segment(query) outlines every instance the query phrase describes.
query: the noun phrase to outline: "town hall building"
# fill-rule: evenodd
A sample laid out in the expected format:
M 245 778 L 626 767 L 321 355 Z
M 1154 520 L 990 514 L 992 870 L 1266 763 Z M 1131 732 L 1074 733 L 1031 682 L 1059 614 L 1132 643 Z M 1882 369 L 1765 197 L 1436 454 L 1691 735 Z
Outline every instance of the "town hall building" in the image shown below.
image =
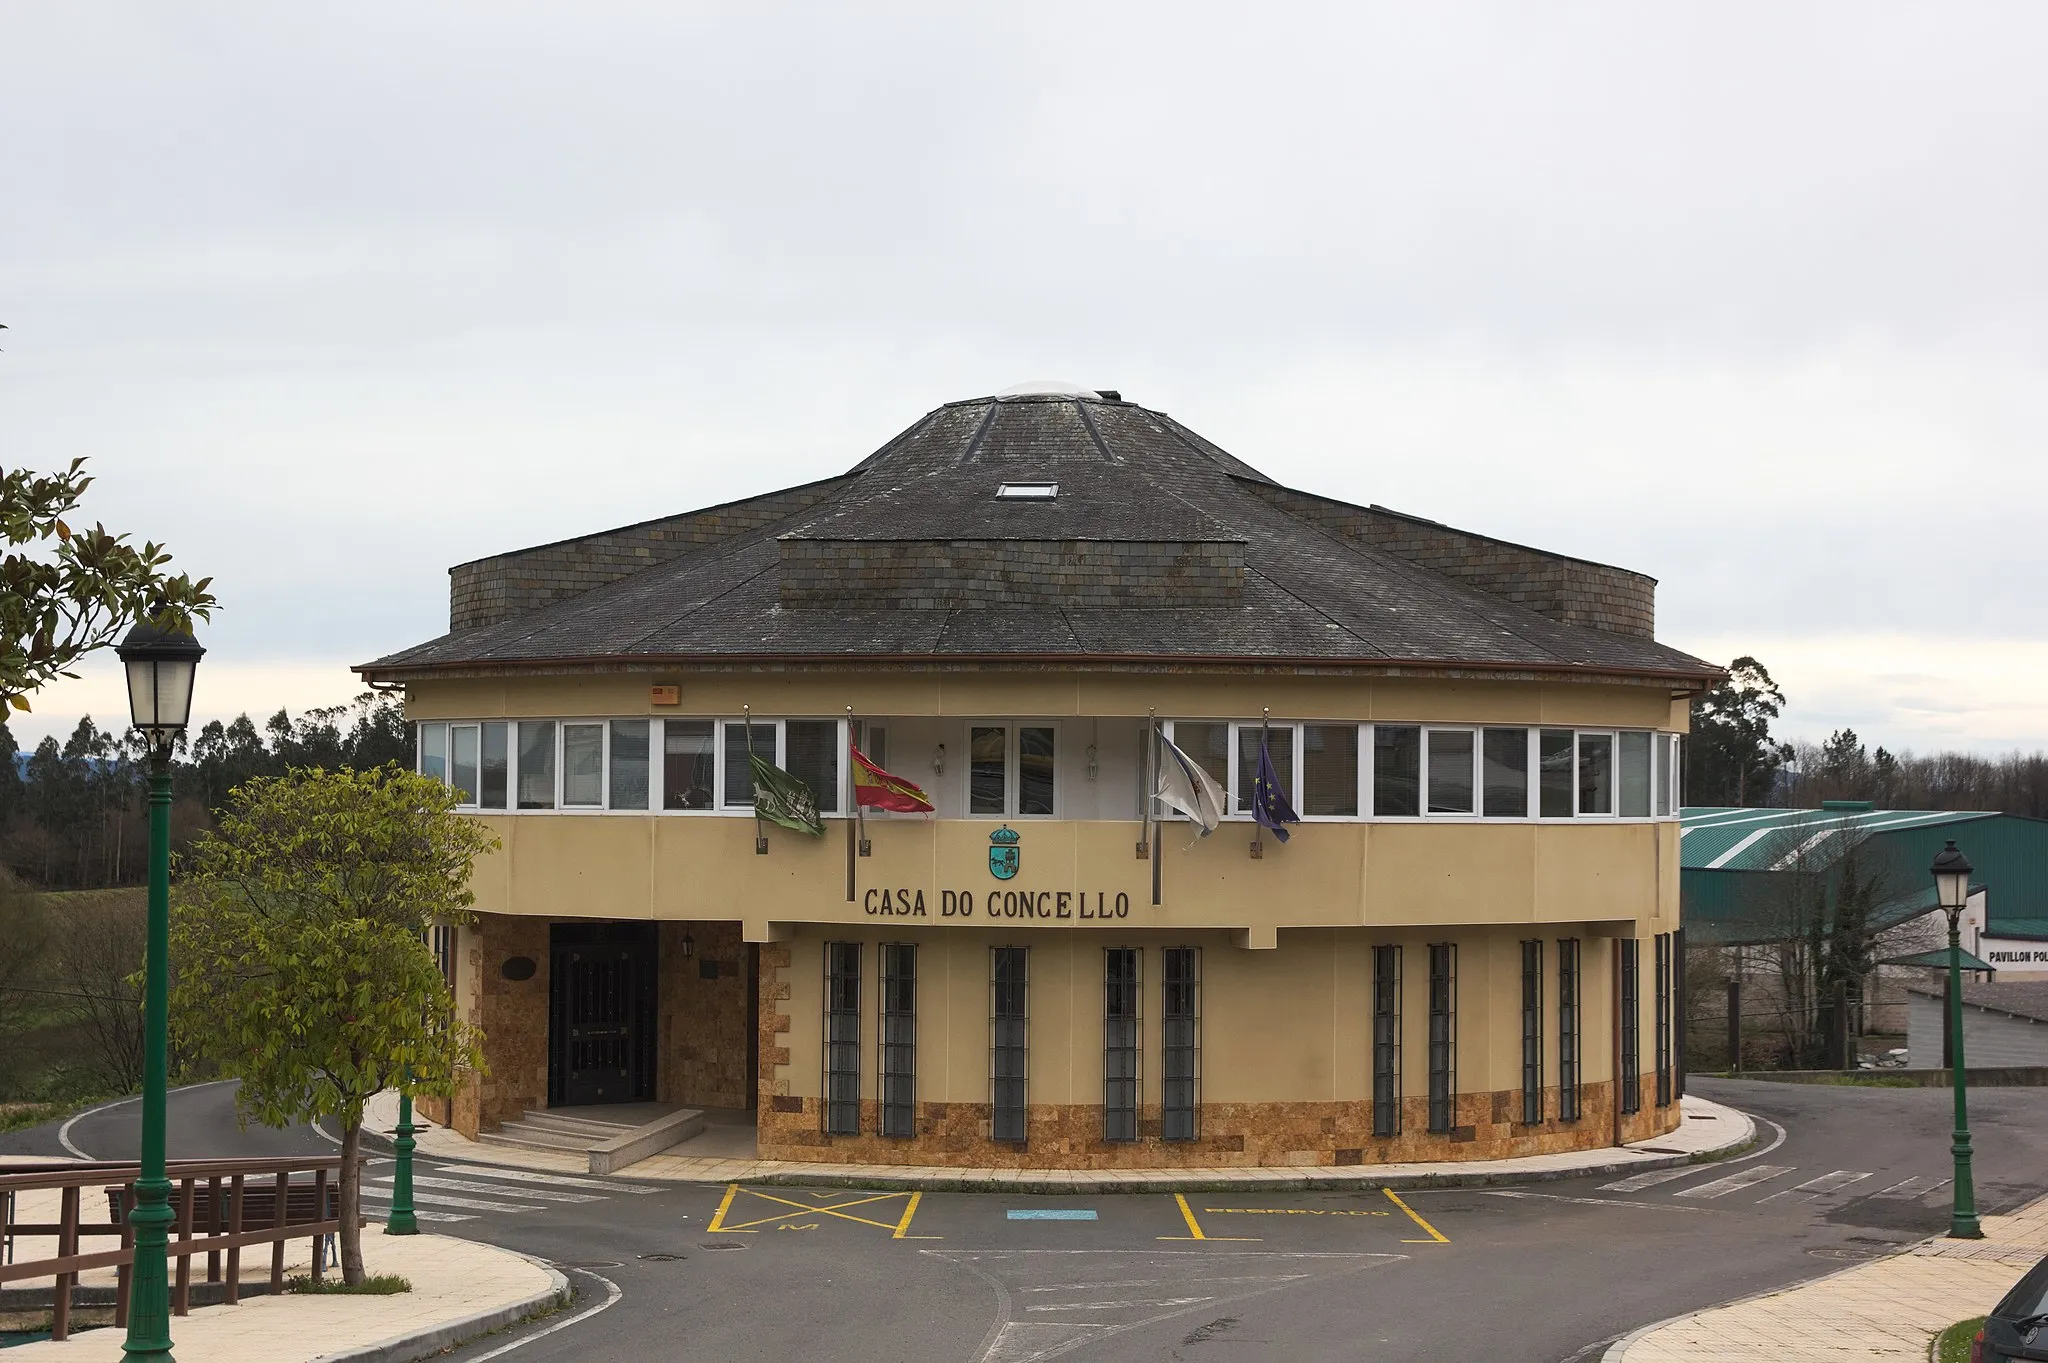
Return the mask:
M 451 783 L 502 844 L 475 868 L 478 917 L 453 942 L 457 1007 L 483 1030 L 488 1067 L 452 1103 L 451 1123 L 470 1136 L 539 1110 L 646 1100 L 753 1112 L 761 1157 L 894 1164 L 1093 1168 L 1330 1165 L 1501 1157 L 1607 1146 L 1672 1130 L 1680 1093 L 1678 736 L 1715 667 L 1655 642 L 1651 578 L 1282 485 L 1170 417 L 1106 391 L 1040 388 L 941 405 L 836 478 L 456 566 L 448 634 L 361 667 L 368 681 L 403 685 L 424 771 Z M 763 763 L 807 790 L 823 835 L 769 819 Z M 1196 819 L 1153 795 L 1183 758 L 1218 798 L 1214 818 Z M 855 751 L 931 809 L 856 805 Z M 1284 805 L 1299 821 L 1264 826 L 1253 816 Z

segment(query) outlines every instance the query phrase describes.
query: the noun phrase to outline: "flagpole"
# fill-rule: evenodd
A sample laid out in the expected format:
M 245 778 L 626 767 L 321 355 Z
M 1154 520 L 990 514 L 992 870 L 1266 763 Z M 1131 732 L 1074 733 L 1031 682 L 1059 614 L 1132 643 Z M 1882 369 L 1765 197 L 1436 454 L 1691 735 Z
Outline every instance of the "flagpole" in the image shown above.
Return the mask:
M 1151 873 L 1151 903 L 1157 907 L 1161 901 L 1161 857 L 1157 844 L 1159 833 L 1157 825 L 1153 793 L 1147 792 L 1147 813 L 1152 822 Z M 1148 721 L 1150 731 L 1148 740 L 1149 764 L 1153 773 L 1153 787 L 1157 790 L 1158 750 L 1160 739 L 1156 718 L 1156 710 L 1147 711 L 1152 717 Z
M 1156 750 L 1149 740 L 1150 729 L 1156 711 L 1148 709 L 1148 737 L 1146 751 L 1141 756 L 1141 837 L 1136 849 L 1136 856 L 1141 859 L 1149 859 L 1153 837 L 1152 820 L 1154 776 L 1152 762 Z
M 1260 835 L 1260 825 L 1255 820 L 1267 757 L 1270 714 L 1270 707 L 1262 707 L 1262 719 L 1260 765 L 1253 782 L 1254 829 L 1248 855 L 1254 859 L 1262 859 L 1263 847 Z
M 846 893 L 848 904 L 856 900 L 856 824 L 860 808 L 857 785 L 853 780 L 851 754 L 854 747 L 854 709 L 849 703 L 846 707 L 847 717 L 847 758 L 848 768 L 845 789 L 855 805 L 855 816 L 848 819 L 846 825 L 847 847 Z
M 858 791 L 856 790 L 855 811 L 859 826 L 858 833 L 858 855 L 864 857 L 872 855 L 871 843 L 865 829 L 865 805 L 858 800 Z M 848 705 L 849 717 L 849 736 L 851 742 L 852 724 L 852 707 Z
M 760 791 L 755 789 L 753 804 L 756 836 L 754 849 L 758 855 L 765 855 L 769 849 L 760 812 Z M 753 752 L 751 727 L 750 705 L 743 704 L 743 726 L 749 763 L 749 775 L 750 785 L 755 784 L 752 770 Z

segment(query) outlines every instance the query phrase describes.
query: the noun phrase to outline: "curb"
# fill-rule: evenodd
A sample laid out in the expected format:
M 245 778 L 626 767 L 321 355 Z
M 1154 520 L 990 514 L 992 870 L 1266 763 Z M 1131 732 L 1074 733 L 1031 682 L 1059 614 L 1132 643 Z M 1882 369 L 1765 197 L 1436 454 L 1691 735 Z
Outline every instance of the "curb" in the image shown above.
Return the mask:
M 550 1277 L 550 1287 L 519 1302 L 481 1312 L 437 1326 L 397 1335 L 370 1345 L 320 1355 L 310 1363 L 412 1363 L 568 1305 L 574 1294 L 565 1275 L 529 1255 L 518 1255 L 544 1269 Z

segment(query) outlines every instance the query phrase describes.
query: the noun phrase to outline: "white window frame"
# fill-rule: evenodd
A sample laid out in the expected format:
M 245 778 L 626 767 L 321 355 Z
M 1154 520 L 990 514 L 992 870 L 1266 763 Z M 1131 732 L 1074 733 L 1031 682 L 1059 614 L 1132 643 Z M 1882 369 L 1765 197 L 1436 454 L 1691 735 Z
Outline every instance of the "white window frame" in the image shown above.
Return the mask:
M 1422 726 L 1421 761 L 1421 779 L 1418 804 L 1421 818 L 1425 820 L 1476 821 L 1482 818 L 1480 811 L 1483 806 L 1483 730 L 1481 726 L 1454 724 L 1426 724 Z M 1439 732 L 1467 734 L 1470 738 L 1471 758 L 1468 782 L 1473 802 L 1471 810 L 1435 812 L 1430 809 L 1429 787 L 1432 767 L 1431 760 L 1432 736 Z
M 963 753 L 961 806 L 964 819 L 990 819 L 1059 820 L 1066 803 L 1065 785 L 1060 765 L 1065 755 L 1063 724 L 1057 719 L 1025 718 L 989 718 L 967 719 L 961 747 Z M 1019 753 L 1019 730 L 1024 727 L 1051 729 L 1053 736 L 1054 810 L 1048 815 L 1019 813 L 1021 768 Z M 1001 814 L 973 811 L 972 806 L 972 737 L 974 729 L 1004 729 L 1004 809 Z
M 556 752 L 555 759 L 556 793 L 555 812 L 583 815 L 609 812 L 609 794 L 610 722 L 608 718 L 596 719 L 576 717 L 556 720 Z M 567 772 L 566 767 L 566 730 L 570 725 L 595 726 L 599 729 L 599 797 L 596 803 L 571 806 L 566 803 Z
M 1586 819 L 1608 821 L 1619 821 L 1620 791 L 1619 773 L 1620 757 L 1619 730 L 1573 727 L 1573 820 Z M 1609 810 L 1604 813 L 1585 811 L 1579 807 L 1583 786 L 1580 773 L 1581 763 L 1581 740 L 1586 736 L 1605 737 L 1609 743 Z
M 1310 815 L 1304 811 L 1305 794 L 1306 729 L 1311 723 L 1323 728 L 1346 728 L 1346 722 L 1311 719 L 1289 719 L 1283 722 L 1295 727 L 1294 788 L 1291 803 L 1303 823 L 1348 823 L 1363 822 L 1369 819 L 1369 800 L 1370 726 L 1362 723 L 1352 724 L 1358 745 L 1356 762 L 1358 787 L 1354 793 L 1354 806 L 1358 813 L 1353 815 Z

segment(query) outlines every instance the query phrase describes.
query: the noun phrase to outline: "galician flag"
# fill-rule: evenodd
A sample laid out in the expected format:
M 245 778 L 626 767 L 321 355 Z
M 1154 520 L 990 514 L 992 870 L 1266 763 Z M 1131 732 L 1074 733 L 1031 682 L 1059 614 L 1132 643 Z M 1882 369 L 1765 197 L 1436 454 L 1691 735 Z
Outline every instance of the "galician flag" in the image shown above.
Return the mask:
M 850 744 L 849 749 L 853 764 L 852 780 L 856 805 L 898 812 L 933 812 L 933 806 L 921 788 L 878 767 L 857 748 Z
M 1213 831 L 1222 819 L 1223 793 L 1213 778 L 1198 764 L 1162 734 L 1155 730 L 1159 751 L 1154 794 L 1162 803 L 1181 812 L 1200 825 L 1203 837 Z
M 821 837 L 825 831 L 820 819 L 814 793 L 802 780 L 751 753 L 748 760 L 754 787 L 754 805 L 757 816 L 787 828 Z

